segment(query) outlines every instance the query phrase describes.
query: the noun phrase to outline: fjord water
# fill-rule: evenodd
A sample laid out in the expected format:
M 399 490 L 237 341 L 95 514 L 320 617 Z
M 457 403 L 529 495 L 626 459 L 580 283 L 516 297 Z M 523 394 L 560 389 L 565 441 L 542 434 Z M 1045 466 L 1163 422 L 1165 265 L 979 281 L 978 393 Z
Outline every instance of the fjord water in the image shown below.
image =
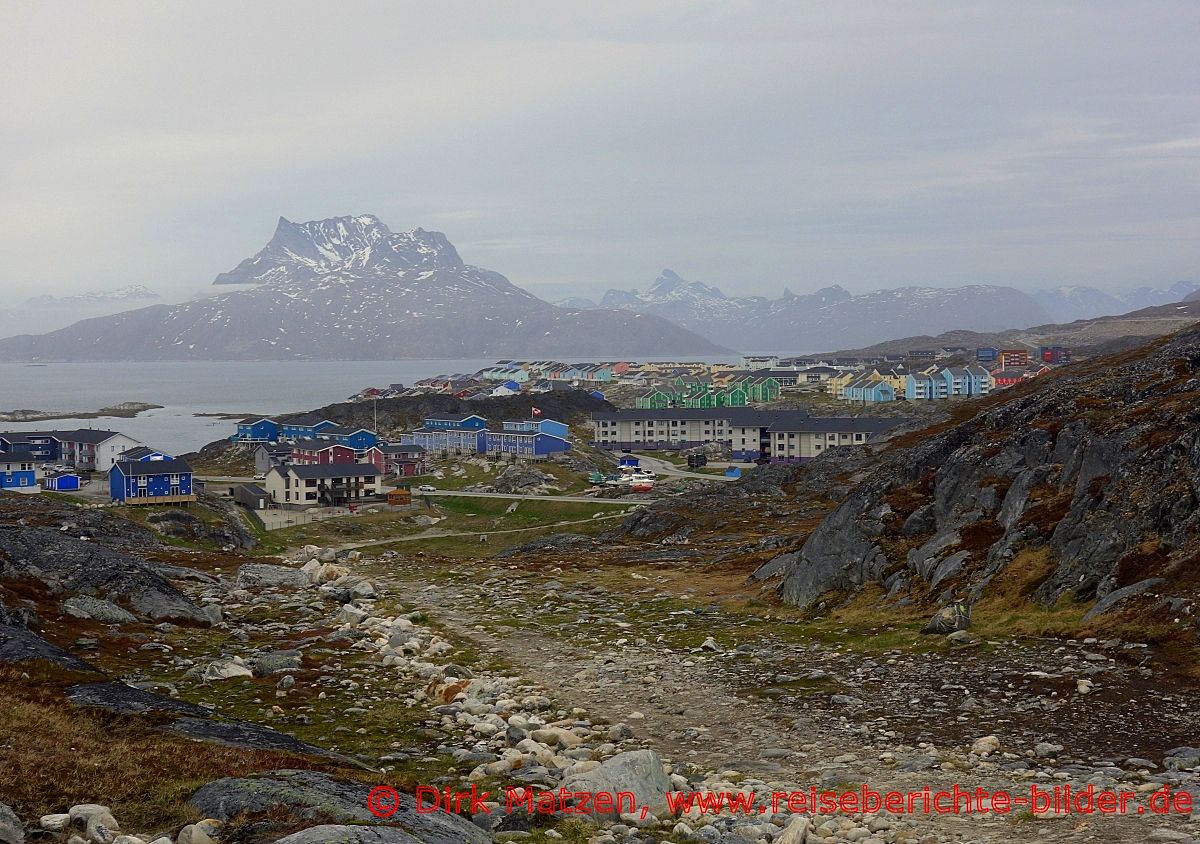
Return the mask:
M 275 414 L 308 410 L 342 400 L 368 386 L 386 386 L 393 383 L 408 384 L 433 375 L 475 371 L 495 360 L 409 360 L 391 361 L 289 361 L 89 362 L 36 365 L 0 363 L 0 410 L 93 411 L 129 400 L 164 405 L 133 418 L 69 419 L 21 423 L 0 423 L 0 430 L 91 427 L 119 430 L 158 448 L 179 453 L 188 452 L 234 432 L 234 421 L 197 415 L 213 413 Z

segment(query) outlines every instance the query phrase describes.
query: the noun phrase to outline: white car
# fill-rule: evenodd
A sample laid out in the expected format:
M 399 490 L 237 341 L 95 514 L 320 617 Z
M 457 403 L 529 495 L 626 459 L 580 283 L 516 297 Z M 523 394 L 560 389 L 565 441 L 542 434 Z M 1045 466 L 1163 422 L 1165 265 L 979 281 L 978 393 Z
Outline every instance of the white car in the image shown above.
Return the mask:
M 425 484 L 417 487 L 417 492 L 432 492 L 437 491 L 435 487 L 431 485 Z

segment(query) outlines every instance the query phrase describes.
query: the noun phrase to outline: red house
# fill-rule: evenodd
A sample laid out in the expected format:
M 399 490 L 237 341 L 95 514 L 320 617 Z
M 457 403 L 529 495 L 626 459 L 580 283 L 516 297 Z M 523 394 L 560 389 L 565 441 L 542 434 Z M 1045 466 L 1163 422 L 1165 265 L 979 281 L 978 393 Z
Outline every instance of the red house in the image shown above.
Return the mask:
M 308 439 L 296 440 L 292 445 L 292 451 L 289 457 L 289 463 L 304 465 L 343 464 L 351 464 L 357 462 L 355 449 L 349 446 L 325 440 Z
M 426 474 L 426 452 L 423 446 L 408 444 L 381 444 L 366 451 L 362 462 L 371 463 L 383 474 L 393 474 L 400 477 L 409 477 Z

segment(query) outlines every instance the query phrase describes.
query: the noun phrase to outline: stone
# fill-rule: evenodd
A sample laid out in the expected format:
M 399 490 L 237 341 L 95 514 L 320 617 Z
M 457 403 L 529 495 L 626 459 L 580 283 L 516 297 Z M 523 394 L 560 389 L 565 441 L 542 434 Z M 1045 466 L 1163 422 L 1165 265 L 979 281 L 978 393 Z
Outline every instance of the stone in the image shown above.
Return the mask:
M 947 634 L 967 630 L 971 624 L 971 610 L 969 605 L 964 602 L 955 602 L 955 603 L 942 608 L 936 612 L 921 632 L 929 634 Z
M 267 677 L 279 671 L 300 669 L 302 655 L 299 650 L 283 650 L 257 654 L 249 659 L 248 664 L 254 677 Z
M 805 844 L 808 838 L 811 826 L 810 818 L 798 816 L 793 818 L 783 830 L 778 837 L 774 839 L 774 844 Z
M 122 624 L 136 622 L 136 616 L 110 601 L 89 596 L 79 595 L 68 598 L 61 607 L 65 613 L 75 618 L 90 619 L 106 624 Z
M 0 844 L 23 844 L 25 840 L 23 827 L 20 821 L 10 807 L 6 804 L 0 802 Z M 65 817 L 63 816 L 45 816 L 49 817 Z
M 239 678 L 246 678 L 254 676 L 252 670 L 241 661 L 234 659 L 225 659 L 212 661 L 203 671 L 202 678 L 206 682 Z
M 53 832 L 61 832 L 65 830 L 70 820 L 69 814 L 62 813 L 60 814 L 51 814 L 42 816 L 39 820 L 39 824 L 42 829 Z
M 426 844 L 421 840 L 416 838 L 399 828 L 350 825 L 322 825 L 299 831 L 278 839 L 275 844 Z
M 972 746 L 972 753 L 981 756 L 986 756 L 997 751 L 1001 747 L 1001 743 L 998 737 L 994 735 L 989 735 L 980 738 L 975 741 Z
M 662 762 L 657 753 L 651 750 L 638 750 L 621 753 L 605 761 L 595 770 L 564 779 L 563 786 L 568 790 L 615 794 L 623 791 L 633 793 L 637 807 L 646 807 L 655 814 L 664 815 L 669 812 L 665 795 L 672 790 L 671 782 L 663 770 Z
M 176 838 L 175 844 L 215 844 L 214 840 L 208 834 L 203 827 L 193 824 L 189 824 L 181 829 Z
M 1034 748 L 1036 756 L 1041 757 L 1050 757 L 1057 756 L 1064 748 L 1062 745 L 1049 742 L 1038 742 Z
M 187 803 L 205 816 L 224 821 L 241 813 L 252 814 L 270 813 L 284 823 L 320 822 L 331 828 L 313 827 L 320 832 L 303 830 L 281 840 L 296 844 L 317 844 L 321 842 L 392 842 L 426 844 L 489 844 L 491 837 L 463 818 L 440 811 L 429 814 L 417 814 L 414 796 L 403 792 L 397 793 L 396 812 L 384 820 L 377 819 L 367 808 L 371 786 L 312 771 L 283 770 L 244 777 L 228 777 L 203 785 Z M 402 826 L 410 838 L 318 837 L 323 834 L 331 836 L 379 835 L 398 835 L 402 830 L 389 831 L 386 827 L 357 826 L 363 823 L 383 823 Z M 353 825 L 346 829 L 341 824 Z
M 302 587 L 308 585 L 308 576 L 300 569 L 268 564 L 250 563 L 239 567 L 236 578 L 238 587 Z

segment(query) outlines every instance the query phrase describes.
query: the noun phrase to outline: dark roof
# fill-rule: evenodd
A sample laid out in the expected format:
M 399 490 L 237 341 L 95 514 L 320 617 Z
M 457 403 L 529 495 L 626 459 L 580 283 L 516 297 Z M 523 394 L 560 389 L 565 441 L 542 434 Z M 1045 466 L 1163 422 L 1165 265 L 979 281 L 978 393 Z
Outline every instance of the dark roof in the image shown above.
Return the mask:
M 355 427 L 353 428 L 339 425 L 335 425 L 324 429 L 320 432 L 324 435 L 350 435 L 362 431 L 370 433 L 375 433 L 364 427 Z
M 95 429 L 79 429 L 66 434 L 58 439 L 73 442 L 92 444 L 98 444 L 121 434 L 118 432 Z
M 121 453 L 120 457 L 129 460 L 139 460 L 140 458 L 156 454 L 164 454 L 146 446 L 136 446 Z
M 26 431 L 5 433 L 0 435 L 9 441 L 27 441 L 34 437 L 47 437 L 55 439 L 61 442 L 75 442 L 91 444 L 97 444 L 105 441 L 114 436 L 118 436 L 120 432 L 87 428 L 81 428 L 68 431 L 59 430 Z
M 355 464 L 320 464 L 292 465 L 286 470 L 302 479 L 315 479 L 341 477 L 375 477 L 380 474 L 374 465 L 354 463 Z
M 779 420 L 790 419 L 800 420 L 808 417 L 807 412 L 802 410 L 776 410 L 770 411 L 747 407 L 726 407 L 722 408 L 677 408 L 621 410 L 604 412 L 593 412 L 592 420 L 637 421 L 664 420 L 695 421 L 693 420 L 717 419 L 728 420 L 734 426 L 739 427 L 768 426 Z
M 770 429 L 773 432 L 836 433 L 883 433 L 904 423 L 909 420 L 894 418 L 845 417 L 811 417 L 805 420 L 794 422 L 783 420 L 773 424 Z
M 318 451 L 336 447 L 343 448 L 349 448 L 351 447 L 331 440 L 308 438 L 293 441 L 292 448 L 296 450 Z
M 414 444 L 397 444 L 380 444 L 377 446 L 384 454 L 401 452 L 414 453 L 424 453 L 426 449 L 422 446 Z
M 467 419 L 474 418 L 484 418 L 478 414 L 465 414 L 458 416 L 446 416 L 432 415 L 423 417 L 428 420 L 448 422 L 460 422 Z
M 175 458 L 167 460 L 132 461 L 118 461 L 114 466 L 127 476 L 145 476 L 165 474 L 174 474 L 191 473 L 192 469 L 185 459 L 179 458 Z
M 333 422 L 320 414 L 312 413 L 306 413 L 283 420 L 280 424 L 285 425 L 291 425 L 310 426 L 318 424 L 322 422 Z
M 241 485 L 241 488 L 244 492 L 254 496 L 268 497 L 268 493 L 263 488 L 257 484 L 250 483 Z

